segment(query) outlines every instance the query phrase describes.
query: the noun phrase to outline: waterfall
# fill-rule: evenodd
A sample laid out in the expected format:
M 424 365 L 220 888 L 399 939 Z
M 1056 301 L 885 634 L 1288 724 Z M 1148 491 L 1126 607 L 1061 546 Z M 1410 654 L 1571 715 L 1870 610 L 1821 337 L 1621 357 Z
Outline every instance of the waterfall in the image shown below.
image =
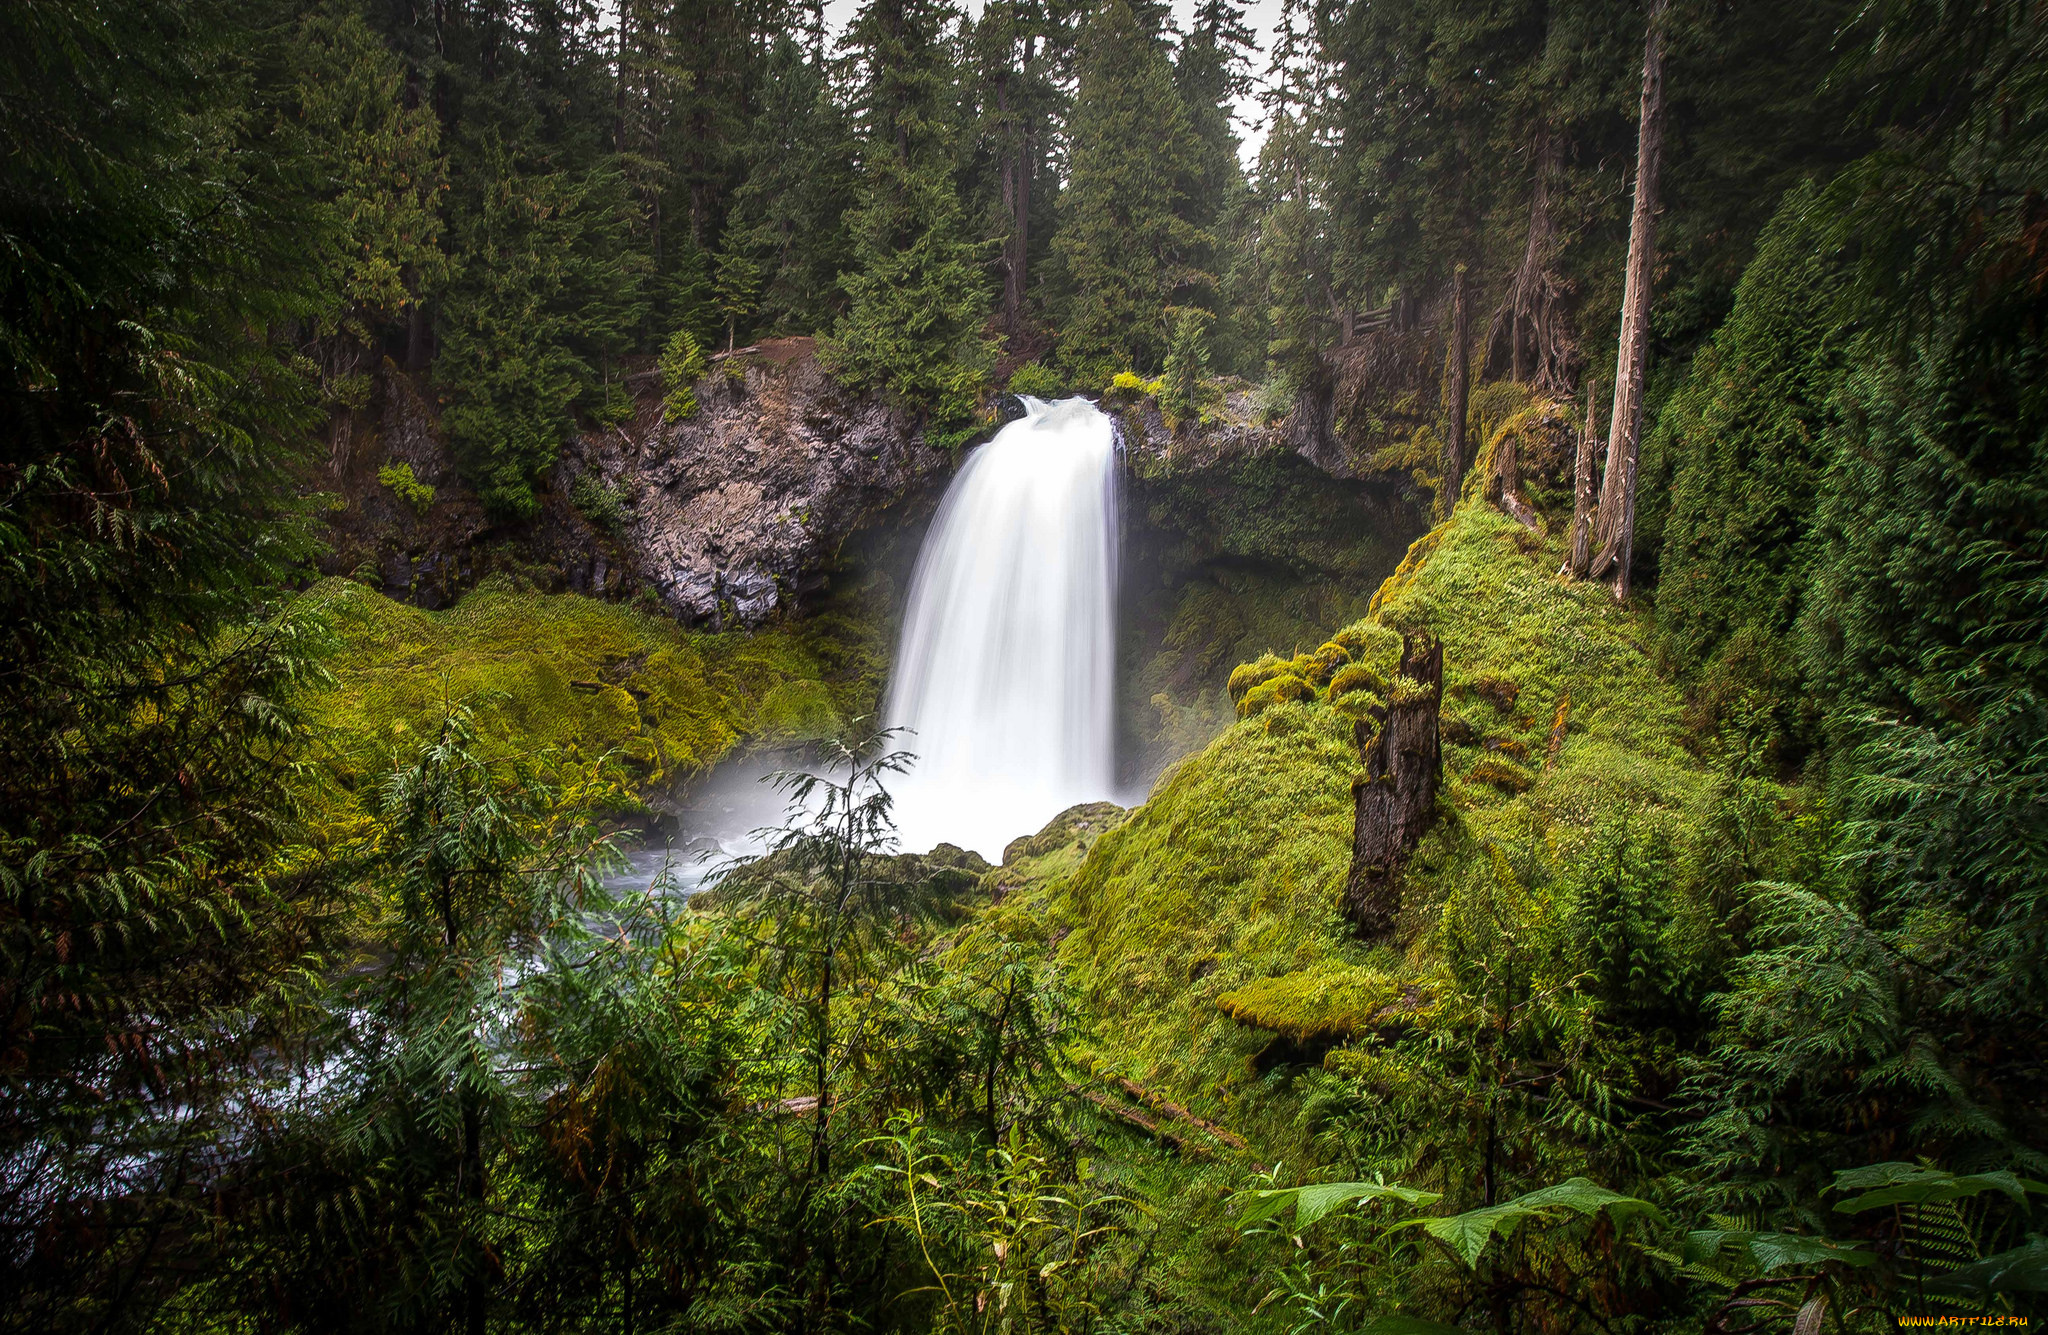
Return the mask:
M 998 859 L 1007 840 L 1034 832 L 1068 805 L 1110 797 L 1114 784 L 1114 641 L 1118 530 L 1114 431 L 1109 418 L 1083 398 L 1049 403 L 1026 397 L 1026 413 L 973 453 L 951 484 L 918 558 L 886 709 L 888 723 L 906 730 L 896 744 L 917 754 L 916 766 L 893 784 L 903 847 L 921 852 L 944 840 Z

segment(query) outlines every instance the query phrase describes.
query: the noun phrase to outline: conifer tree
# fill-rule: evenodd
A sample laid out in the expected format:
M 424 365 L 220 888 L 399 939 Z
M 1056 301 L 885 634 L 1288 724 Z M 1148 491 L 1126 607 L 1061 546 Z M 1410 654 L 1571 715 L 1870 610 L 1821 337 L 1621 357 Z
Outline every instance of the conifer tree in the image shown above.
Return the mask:
M 358 16 L 320 13 L 302 20 L 293 49 L 295 118 L 320 195 L 335 215 L 337 247 L 324 258 L 334 271 L 328 283 L 343 296 L 343 305 L 316 325 L 314 353 L 327 399 L 348 407 L 362 406 L 369 389 L 367 372 L 382 336 L 444 282 L 449 266 L 440 244 L 444 226 L 438 208 L 447 170 L 439 145 L 439 125 L 428 106 L 406 104 L 404 69 Z
M 1048 161 L 1068 105 L 1058 79 L 1065 48 L 1064 4 L 1042 0 L 993 0 L 972 27 L 970 52 L 979 117 L 979 214 L 986 218 L 986 235 L 998 242 L 1002 292 L 1000 304 L 1004 331 L 1013 340 L 1023 332 L 1032 276 L 1047 247 L 1049 207 L 1058 183 Z
M 573 428 L 577 400 L 594 391 L 600 362 L 627 349 L 646 311 L 641 286 L 646 263 L 625 244 L 624 180 L 616 171 L 598 170 L 579 177 L 524 161 L 493 132 L 476 145 L 458 197 L 468 206 L 458 214 L 457 251 L 461 272 L 451 286 L 444 314 L 436 380 L 449 404 L 443 415 L 460 466 L 491 513 L 502 518 L 525 518 L 537 510 L 534 482 L 555 459 Z
M 838 279 L 850 262 L 844 216 L 853 202 L 852 144 L 843 112 L 833 97 L 825 69 L 787 34 L 777 40 L 763 70 L 760 103 L 745 144 L 746 177 L 735 190 L 727 230 L 745 233 L 764 270 L 758 312 L 762 328 L 775 333 L 813 333 L 826 329 L 845 301 Z
M 946 0 L 873 0 L 861 10 L 845 40 L 852 68 L 861 168 L 856 207 L 848 218 L 855 264 L 842 280 L 850 302 L 826 351 L 838 374 L 852 385 L 877 388 L 948 421 L 964 420 L 975 404 L 993 353 L 981 333 L 989 308 L 983 249 L 971 236 L 957 183 L 961 136 L 957 10 Z
M 1211 291 L 1215 276 L 1205 268 L 1212 236 L 1185 218 L 1200 159 L 1199 146 L 1174 85 L 1158 9 L 1142 0 L 1105 0 L 1087 16 L 1076 49 L 1078 87 L 1070 130 L 1069 179 L 1056 246 L 1070 290 L 1061 331 L 1061 360 L 1083 380 L 1103 381 L 1120 369 L 1152 370 L 1160 364 L 1169 334 L 1167 308 Z

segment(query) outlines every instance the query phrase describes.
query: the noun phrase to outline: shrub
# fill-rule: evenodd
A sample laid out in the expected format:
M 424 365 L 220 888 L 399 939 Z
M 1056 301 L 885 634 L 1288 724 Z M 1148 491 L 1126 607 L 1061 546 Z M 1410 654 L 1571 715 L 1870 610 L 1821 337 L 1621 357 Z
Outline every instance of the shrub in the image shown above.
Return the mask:
M 679 328 L 669 339 L 659 360 L 658 369 L 664 393 L 664 422 L 674 422 L 693 416 L 698 407 L 694 391 L 695 383 L 706 374 L 707 363 L 700 344 L 689 330 Z
M 609 533 L 616 533 L 625 520 L 630 496 L 624 487 L 606 483 L 595 474 L 586 472 L 578 475 L 570 485 L 569 498 L 573 506 L 593 525 Z
M 1044 399 L 1052 399 L 1068 395 L 1071 387 L 1068 377 L 1041 362 L 1033 361 L 1017 368 L 1010 376 L 1007 385 L 1007 392 Z
M 1106 391 L 1110 396 L 1135 398 L 1139 397 L 1156 396 L 1162 387 L 1159 380 L 1148 381 L 1133 371 L 1125 370 L 1116 373 L 1109 381 Z
M 418 480 L 410 462 L 393 462 L 379 469 L 378 477 L 380 483 L 390 489 L 417 514 L 424 515 L 436 500 L 436 488 Z

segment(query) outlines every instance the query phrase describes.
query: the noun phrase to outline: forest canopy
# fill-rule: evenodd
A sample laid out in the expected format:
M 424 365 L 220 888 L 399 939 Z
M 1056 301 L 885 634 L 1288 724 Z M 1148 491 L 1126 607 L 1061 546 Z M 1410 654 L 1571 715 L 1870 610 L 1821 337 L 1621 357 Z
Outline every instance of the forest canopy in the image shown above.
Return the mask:
M 926 1331 L 1865 1332 L 1910 1315 L 2022 1319 L 2048 1290 L 2048 653 L 2048 11 L 2033 1 L 1284 0 L 1265 40 L 1233 0 L 863 0 L 832 30 L 820 5 L 773 0 L 15 0 L 0 23 L 0 1330 Z M 1004 390 L 1088 394 L 1187 441 L 1235 401 L 1266 440 L 1410 496 L 1433 523 L 1358 622 L 1236 668 L 1218 733 L 1128 816 L 1077 808 L 1004 858 L 895 849 L 888 792 L 908 760 L 858 719 L 874 664 L 800 628 L 714 642 L 644 610 L 548 611 L 559 696 L 642 749 L 584 748 L 570 725 L 517 732 L 505 690 L 354 689 L 348 634 L 458 634 L 320 585 L 322 456 L 388 382 L 419 393 L 493 532 L 536 521 L 578 436 L 649 418 L 684 423 L 716 368 L 773 339 L 811 339 L 824 374 L 956 449 L 995 422 Z M 648 776 L 719 759 L 753 726 L 813 747 L 768 855 L 721 868 L 696 898 L 608 889 Z M 1384 775 L 1388 720 L 1430 696 L 1446 779 L 1381 928 L 1351 913 L 1355 794 Z M 515 643 L 539 594 L 495 586 L 473 610 Z M 435 490 L 392 464 L 384 485 L 424 513 Z

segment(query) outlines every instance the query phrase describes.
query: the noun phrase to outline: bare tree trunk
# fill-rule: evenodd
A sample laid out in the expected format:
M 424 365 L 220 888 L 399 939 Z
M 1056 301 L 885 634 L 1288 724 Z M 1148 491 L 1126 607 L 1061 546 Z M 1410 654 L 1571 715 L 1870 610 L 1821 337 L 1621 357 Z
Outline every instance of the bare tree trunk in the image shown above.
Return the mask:
M 1529 217 L 1523 256 L 1482 342 L 1482 365 L 1488 374 L 1505 365 L 1517 382 L 1532 377 L 1540 388 L 1554 392 L 1565 385 L 1569 362 L 1575 349 L 1560 313 L 1561 284 L 1548 267 L 1556 247 L 1556 229 L 1550 205 L 1549 183 L 1559 163 L 1561 139 L 1540 122 L 1534 133 L 1530 151 L 1533 164 Z
M 1452 298 L 1452 331 L 1449 352 L 1451 358 L 1448 414 L 1442 460 L 1443 488 L 1439 498 L 1443 516 L 1448 517 L 1455 507 L 1461 490 L 1466 453 L 1466 425 L 1469 393 L 1468 386 L 1470 354 L 1467 288 L 1468 282 L 1467 267 L 1461 264 L 1455 268 Z
M 1664 90 L 1661 31 L 1668 0 L 1651 0 L 1646 27 L 1645 55 L 1640 114 L 1637 174 L 1608 452 L 1596 528 L 1598 547 L 1588 574 L 1597 579 L 1612 572 L 1616 599 L 1628 597 L 1635 507 L 1635 488 L 1643 409 L 1642 402 L 1654 260 L 1658 178 L 1663 134 Z
M 1594 513 L 1594 471 L 1598 442 L 1595 435 L 1596 419 L 1597 385 L 1589 379 L 1586 385 L 1586 412 L 1584 425 L 1577 443 L 1574 471 L 1574 508 L 1571 549 L 1567 565 L 1567 572 L 1575 578 L 1584 578 L 1591 561 L 1591 536 Z

